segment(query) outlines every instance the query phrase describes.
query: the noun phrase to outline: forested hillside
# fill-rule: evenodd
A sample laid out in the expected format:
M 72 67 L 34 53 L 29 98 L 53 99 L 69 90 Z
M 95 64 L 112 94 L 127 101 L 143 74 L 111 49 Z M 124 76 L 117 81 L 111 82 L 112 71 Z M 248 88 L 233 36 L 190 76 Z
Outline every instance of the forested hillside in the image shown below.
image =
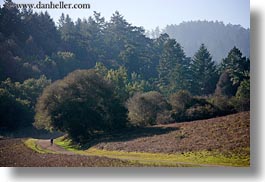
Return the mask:
M 1 130 L 13 130 L 33 124 L 38 128 L 53 129 L 68 133 L 71 138 L 78 142 L 84 142 L 96 133 L 117 130 L 125 127 L 153 125 L 163 123 L 187 121 L 213 117 L 242 111 L 249 110 L 250 80 L 250 60 L 242 54 L 242 50 L 234 41 L 233 36 L 227 36 L 231 41 L 231 46 L 227 54 L 223 57 L 219 65 L 212 58 L 212 43 L 207 42 L 199 42 L 193 55 L 184 51 L 187 46 L 194 46 L 192 42 L 188 44 L 182 44 L 180 40 L 175 39 L 164 33 L 153 39 L 147 37 L 143 28 L 134 26 L 127 22 L 119 12 L 114 12 L 109 22 L 96 11 L 93 16 L 74 22 L 68 15 L 62 14 L 57 27 L 47 12 L 38 14 L 29 9 L 18 10 L 11 1 L 7 0 L 0 10 L 0 124 Z M 212 34 L 211 38 L 214 43 L 214 50 L 224 50 L 224 46 L 216 40 L 224 30 L 221 29 Z M 244 40 L 249 38 L 242 28 L 243 34 L 234 33 Z M 190 37 L 195 36 L 191 32 Z M 242 47 L 243 51 L 248 48 Z
M 246 29 L 239 25 L 235 25 L 229 24 L 225 25 L 224 23 L 216 21 L 215 22 L 211 21 L 190 21 L 186 22 L 183 22 L 177 25 L 168 25 L 163 29 L 156 28 L 155 30 L 150 31 L 146 32 L 149 37 L 158 37 L 160 33 L 166 33 L 172 38 L 173 38 L 182 45 L 184 50 L 188 56 L 193 56 L 203 42 L 207 47 L 209 51 L 210 51 L 214 61 L 220 63 L 223 58 L 227 55 L 230 50 L 235 46 L 239 48 L 242 51 L 243 55 L 249 57 L 250 53 L 250 29 Z

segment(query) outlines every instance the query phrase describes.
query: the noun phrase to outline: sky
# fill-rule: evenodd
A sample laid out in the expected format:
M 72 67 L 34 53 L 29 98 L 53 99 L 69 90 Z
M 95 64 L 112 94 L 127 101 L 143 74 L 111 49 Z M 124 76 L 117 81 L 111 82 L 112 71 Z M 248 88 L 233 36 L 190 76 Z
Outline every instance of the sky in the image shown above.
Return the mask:
M 229 23 L 238 25 L 239 24 L 246 28 L 250 28 L 250 4 L 249 0 L 40 0 L 43 3 L 48 3 L 51 1 L 54 3 L 58 3 L 60 1 L 64 1 L 64 3 L 86 3 L 90 4 L 90 9 L 76 10 L 63 9 L 61 10 L 47 10 L 56 23 L 62 12 L 69 15 L 74 21 L 78 18 L 87 18 L 92 15 L 94 11 L 100 12 L 103 17 L 108 21 L 113 13 L 117 10 L 121 13 L 128 22 L 135 26 L 141 26 L 148 30 L 153 29 L 158 26 L 162 28 L 170 24 L 178 24 L 184 21 L 198 20 L 221 21 L 227 24 Z M 38 3 L 39 0 L 12 0 L 16 3 Z M 2 5 L 4 0 L 0 0 Z M 36 11 L 40 10 L 35 9 Z

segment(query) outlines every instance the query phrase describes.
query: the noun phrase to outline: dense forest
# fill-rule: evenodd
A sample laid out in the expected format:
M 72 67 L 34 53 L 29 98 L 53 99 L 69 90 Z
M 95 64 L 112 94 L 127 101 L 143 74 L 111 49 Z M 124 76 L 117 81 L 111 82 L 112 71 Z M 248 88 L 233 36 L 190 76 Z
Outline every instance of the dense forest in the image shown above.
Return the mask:
M 173 38 L 182 45 L 185 52 L 188 56 L 193 56 L 203 42 L 207 47 L 207 48 L 211 53 L 213 59 L 216 63 L 220 63 L 223 58 L 227 56 L 228 52 L 235 46 L 241 50 L 243 55 L 249 58 L 250 52 L 250 29 L 246 29 L 239 25 L 235 25 L 229 24 L 226 25 L 222 22 L 214 21 L 203 21 L 193 21 L 183 22 L 178 25 L 167 25 L 163 30 L 158 27 L 153 30 L 146 32 L 146 35 L 152 38 L 158 38 L 161 33 L 166 33 L 172 38 Z
M 33 125 L 38 128 L 57 130 L 68 133 L 69 137 L 78 142 L 83 142 L 96 133 L 112 131 L 135 126 L 140 127 L 157 124 L 186 121 L 208 118 L 249 110 L 250 94 L 250 59 L 243 56 L 240 49 L 233 45 L 226 56 L 224 56 L 219 64 L 213 61 L 207 42 L 200 44 L 194 55 L 188 57 L 184 51 L 185 47 L 167 34 L 163 33 L 156 38 L 148 38 L 143 28 L 134 26 L 127 22 L 119 12 L 115 12 L 108 22 L 97 11 L 90 18 L 74 21 L 68 15 L 62 14 L 57 27 L 47 12 L 38 14 L 29 9 L 18 10 L 11 0 L 6 0 L 0 11 L 0 124 L 1 130 L 15 130 L 25 126 Z M 216 43 L 215 50 L 224 49 Z M 220 36 L 214 33 L 213 38 Z

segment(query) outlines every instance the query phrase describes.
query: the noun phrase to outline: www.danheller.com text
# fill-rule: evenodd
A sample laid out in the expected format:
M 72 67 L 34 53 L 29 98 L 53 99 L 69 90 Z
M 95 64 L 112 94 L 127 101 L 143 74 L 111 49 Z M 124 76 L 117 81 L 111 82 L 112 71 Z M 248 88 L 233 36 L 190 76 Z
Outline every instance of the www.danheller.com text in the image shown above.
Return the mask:
M 28 8 L 33 9 L 90 9 L 90 7 L 91 7 L 89 3 L 78 3 L 74 4 L 70 3 L 66 3 L 63 1 L 56 2 L 56 3 L 51 1 L 47 3 L 48 2 L 43 2 L 39 1 L 39 2 L 34 4 L 32 3 L 26 3 L 12 4 L 15 5 L 17 8 L 22 9 Z

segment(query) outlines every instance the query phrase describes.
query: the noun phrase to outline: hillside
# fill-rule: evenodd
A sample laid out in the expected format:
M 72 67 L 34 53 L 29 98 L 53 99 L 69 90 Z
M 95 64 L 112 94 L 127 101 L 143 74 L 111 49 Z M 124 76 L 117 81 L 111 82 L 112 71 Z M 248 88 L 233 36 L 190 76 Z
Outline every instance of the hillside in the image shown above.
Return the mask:
M 171 166 L 179 167 L 190 166 L 203 166 L 207 167 L 212 166 L 249 166 L 250 162 L 249 133 L 249 112 L 243 112 L 237 114 L 205 120 L 164 125 L 160 125 L 144 128 L 139 128 L 110 135 L 99 136 L 92 140 L 82 149 L 77 149 L 64 137 L 56 138 L 54 146 L 50 145 L 50 140 L 31 139 L 25 140 L 22 144 L 21 139 L 11 139 L 5 138 L 0 140 L 0 151 L 1 155 L 0 166 L 81 166 Z
M 126 133 L 126 135 L 121 133 L 113 137 L 107 137 L 92 141 L 90 145 L 100 149 L 113 150 L 145 152 L 160 153 L 173 153 L 195 151 L 200 151 L 204 150 L 211 151 L 217 150 L 223 153 L 232 152 L 236 152 L 244 153 L 245 149 L 250 146 L 250 112 L 243 112 L 241 113 L 235 114 L 211 119 L 165 125 L 160 125 L 143 129 L 137 129 Z
M 249 57 L 250 53 L 250 29 L 246 29 L 238 25 L 233 25 L 231 24 L 225 25 L 221 22 L 196 21 L 190 21 L 188 22 L 184 22 L 178 25 L 170 25 L 166 26 L 163 32 L 168 34 L 172 38 L 173 38 L 182 45 L 185 52 L 188 56 L 192 57 L 198 49 L 203 42 L 206 45 L 210 53 L 212 54 L 213 60 L 219 63 L 223 58 L 227 56 L 228 52 L 235 46 L 239 48 L 242 52 L 244 56 Z

